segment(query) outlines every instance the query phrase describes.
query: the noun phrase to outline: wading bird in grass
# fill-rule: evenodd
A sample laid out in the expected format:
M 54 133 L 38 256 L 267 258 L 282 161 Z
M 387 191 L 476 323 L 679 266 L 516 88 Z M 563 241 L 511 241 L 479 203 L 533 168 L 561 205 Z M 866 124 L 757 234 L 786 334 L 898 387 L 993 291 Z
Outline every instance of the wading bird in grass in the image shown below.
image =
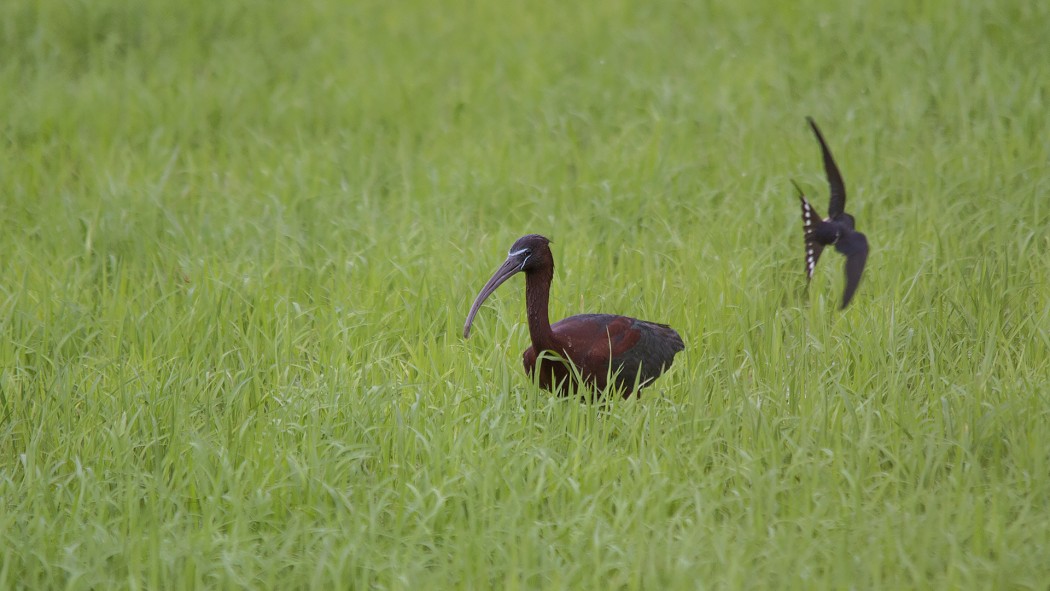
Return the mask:
M 825 170 L 830 190 L 829 217 L 822 219 L 806 198 L 800 187 L 793 181 L 801 203 L 806 252 L 805 265 L 807 282 L 811 279 L 817 262 L 825 246 L 834 244 L 836 250 L 846 256 L 845 271 L 846 277 L 841 309 L 846 309 L 860 282 L 869 251 L 868 243 L 864 234 L 855 231 L 855 221 L 853 216 L 845 212 L 846 191 L 842 177 L 820 130 L 812 118 L 806 117 L 821 147 Z
M 518 239 L 510 249 L 507 259 L 482 288 L 471 307 L 464 328 L 464 338 L 468 338 L 473 320 L 483 302 L 503 283 L 519 272 L 525 273 L 527 318 L 532 345 L 523 354 L 525 371 L 534 378 L 539 357 L 538 383 L 542 388 L 560 394 L 568 394 L 571 379 L 580 392 L 589 387 L 603 392 L 611 379 L 614 386 L 625 398 L 650 383 L 671 366 L 675 354 L 684 349 L 683 341 L 675 330 L 667 326 L 618 315 L 602 314 L 582 314 L 569 317 L 550 325 L 548 314 L 549 293 L 554 273 L 554 262 L 548 238 L 533 234 Z M 577 377 L 583 380 L 583 385 L 576 382 Z

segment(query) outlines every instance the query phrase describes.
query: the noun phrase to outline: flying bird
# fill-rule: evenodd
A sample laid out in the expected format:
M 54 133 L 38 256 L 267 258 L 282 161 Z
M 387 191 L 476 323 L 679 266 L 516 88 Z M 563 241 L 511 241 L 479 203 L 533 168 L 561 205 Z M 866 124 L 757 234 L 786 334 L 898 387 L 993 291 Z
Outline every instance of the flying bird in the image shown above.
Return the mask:
M 478 294 L 470 310 L 464 326 L 464 338 L 468 338 L 474 318 L 484 301 L 502 284 L 517 273 L 525 273 L 527 318 L 532 345 L 523 354 L 524 369 L 534 378 L 539 357 L 539 385 L 547 391 L 567 395 L 569 383 L 579 376 L 585 386 L 604 392 L 611 379 L 616 389 L 626 398 L 650 383 L 670 367 L 676 354 L 684 349 L 684 344 L 678 333 L 668 326 L 623 316 L 607 314 L 581 314 L 566 318 L 551 325 L 548 316 L 549 293 L 554 273 L 554 261 L 547 237 L 531 234 L 520 238 L 511 246 L 506 260 L 492 276 Z
M 830 245 L 846 257 L 845 270 L 846 277 L 841 309 L 845 309 L 851 300 L 860 282 L 869 252 L 869 246 L 865 235 L 855 230 L 855 220 L 853 216 L 845 212 L 846 192 L 842 177 L 823 136 L 814 120 L 807 116 L 808 122 L 820 144 L 830 193 L 828 217 L 822 219 L 806 198 L 799 185 L 792 180 L 801 203 L 806 252 L 805 263 L 807 282 L 812 279 L 815 267 L 824 248 Z

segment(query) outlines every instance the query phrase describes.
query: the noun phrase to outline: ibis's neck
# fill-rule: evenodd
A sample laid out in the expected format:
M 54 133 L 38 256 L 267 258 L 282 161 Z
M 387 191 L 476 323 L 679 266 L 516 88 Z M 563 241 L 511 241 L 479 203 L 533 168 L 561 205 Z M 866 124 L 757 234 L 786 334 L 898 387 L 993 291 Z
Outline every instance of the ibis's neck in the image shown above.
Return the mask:
M 550 289 L 553 277 L 553 268 L 542 268 L 530 271 L 526 275 L 526 307 L 530 334 L 533 346 L 538 354 L 542 350 L 555 348 L 554 336 L 550 325 L 548 311 Z

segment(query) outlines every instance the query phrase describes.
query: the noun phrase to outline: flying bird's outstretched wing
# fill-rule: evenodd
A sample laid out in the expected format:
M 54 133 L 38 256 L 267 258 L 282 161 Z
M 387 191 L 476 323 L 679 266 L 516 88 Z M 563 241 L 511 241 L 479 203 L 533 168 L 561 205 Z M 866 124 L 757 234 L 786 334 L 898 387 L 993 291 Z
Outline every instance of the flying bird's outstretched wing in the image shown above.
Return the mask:
M 821 132 L 812 117 L 807 117 L 808 122 L 817 138 L 821 147 L 825 169 L 830 191 L 829 212 L 829 217 L 833 219 L 845 211 L 846 192 L 843 180 L 829 148 Z
M 805 265 L 807 280 L 811 280 L 816 264 L 822 252 L 824 245 L 816 240 L 815 233 L 819 225 L 823 223 L 818 213 L 806 199 L 800 187 L 793 181 L 801 204 L 803 224 L 805 235 L 805 246 L 806 250 Z
M 847 231 L 841 235 L 835 244 L 836 250 L 846 256 L 845 271 L 845 286 L 841 308 L 845 309 L 853 296 L 860 282 L 865 266 L 869 251 L 868 243 L 865 235 L 859 232 Z

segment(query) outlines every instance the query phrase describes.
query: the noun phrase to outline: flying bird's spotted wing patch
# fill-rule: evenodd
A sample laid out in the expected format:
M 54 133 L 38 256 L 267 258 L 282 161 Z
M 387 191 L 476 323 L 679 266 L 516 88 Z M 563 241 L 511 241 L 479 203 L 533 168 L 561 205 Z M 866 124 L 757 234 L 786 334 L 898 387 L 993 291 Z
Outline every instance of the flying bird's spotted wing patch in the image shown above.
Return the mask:
M 805 268 L 808 281 L 812 278 L 817 263 L 824 247 L 824 245 L 817 241 L 815 235 L 818 227 L 822 222 L 819 215 L 803 195 L 799 195 L 802 210 L 803 226 L 805 237 Z

